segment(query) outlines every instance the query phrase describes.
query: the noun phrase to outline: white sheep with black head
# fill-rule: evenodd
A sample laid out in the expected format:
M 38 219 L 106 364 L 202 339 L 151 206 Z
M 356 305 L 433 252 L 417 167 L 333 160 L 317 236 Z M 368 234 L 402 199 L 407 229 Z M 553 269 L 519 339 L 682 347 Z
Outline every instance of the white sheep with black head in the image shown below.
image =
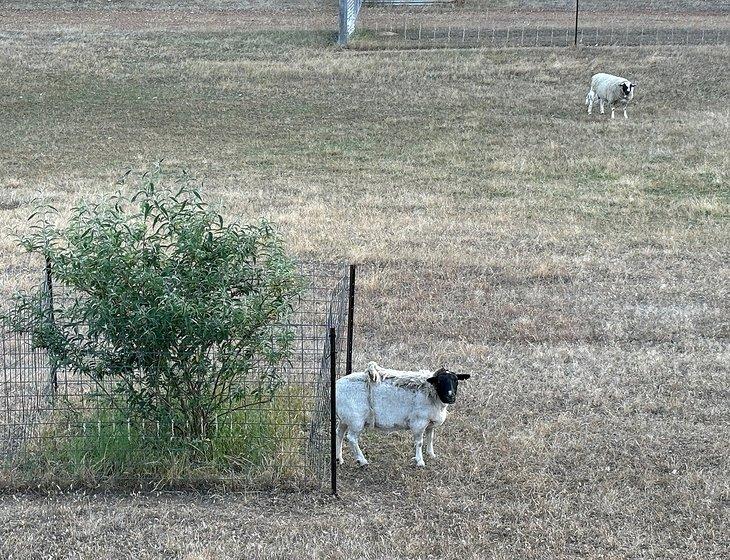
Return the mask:
M 628 118 L 626 110 L 628 104 L 633 98 L 636 85 L 627 79 L 614 75 L 603 73 L 599 73 L 592 76 L 590 89 L 586 97 L 586 104 L 588 107 L 588 114 L 592 114 L 593 103 L 598 99 L 600 106 L 600 113 L 604 115 L 604 104 L 608 104 L 611 109 L 611 118 L 615 118 L 615 105 L 621 105 L 623 109 L 624 117 Z
M 388 431 L 409 429 L 413 437 L 415 452 L 414 460 L 417 466 L 425 467 L 422 450 L 425 436 L 429 456 L 435 457 L 433 445 L 434 429 L 446 420 L 448 406 L 456 401 L 458 382 L 471 378 L 469 374 L 457 374 L 442 368 L 434 372 L 425 370 L 415 371 L 401 371 L 382 368 L 371 361 L 364 372 L 357 372 L 340 378 L 336 383 L 336 411 L 338 422 L 337 428 L 336 455 L 339 462 L 343 463 L 342 452 L 343 443 L 345 436 L 359 465 L 369 464 L 359 446 L 359 434 L 367 427 Z

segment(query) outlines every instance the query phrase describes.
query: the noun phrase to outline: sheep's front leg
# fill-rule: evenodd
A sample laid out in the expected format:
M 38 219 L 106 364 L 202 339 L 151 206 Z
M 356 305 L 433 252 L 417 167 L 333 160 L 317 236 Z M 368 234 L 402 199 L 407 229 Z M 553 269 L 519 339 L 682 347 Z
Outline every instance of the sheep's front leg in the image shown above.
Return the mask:
M 611 107 L 611 118 L 614 119 L 615 117 L 615 109 L 613 105 Z
M 601 98 L 599 98 L 600 114 L 605 114 L 604 105 L 604 100 Z
M 626 106 L 624 106 L 623 110 L 624 118 L 627 119 L 628 119 L 626 108 Z
M 338 422 L 336 434 L 336 457 L 339 464 L 343 464 L 343 460 L 342 451 L 344 438 L 347 431 L 347 427 L 342 422 Z
M 434 458 L 436 457 L 433 446 L 434 440 L 434 433 L 435 429 L 433 425 L 426 428 L 425 433 L 426 442 L 427 446 L 427 451 L 430 457 Z
M 359 446 L 359 435 L 363 428 L 363 427 L 356 431 L 353 426 L 349 426 L 347 432 L 347 436 L 348 442 L 354 455 L 357 462 L 362 466 L 368 465 L 368 461 L 366 459 Z
M 424 435 L 425 427 L 418 426 L 420 427 L 413 427 L 412 432 L 415 450 L 415 454 L 414 459 L 416 463 L 416 466 L 425 467 L 425 463 L 423 457 L 422 451 Z

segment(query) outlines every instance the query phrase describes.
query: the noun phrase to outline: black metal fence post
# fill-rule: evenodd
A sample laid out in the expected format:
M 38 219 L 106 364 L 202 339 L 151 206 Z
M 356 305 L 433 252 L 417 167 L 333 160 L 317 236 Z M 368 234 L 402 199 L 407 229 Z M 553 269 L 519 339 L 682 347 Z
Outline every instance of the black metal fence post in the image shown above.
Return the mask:
M 576 0 L 575 9 L 575 20 L 574 41 L 574 46 L 576 46 L 577 48 L 578 38 L 578 27 L 579 5 L 579 0 Z
M 46 255 L 45 262 L 45 300 L 41 304 L 45 306 L 44 313 L 45 311 L 47 321 L 53 324 L 55 320 L 54 303 L 52 273 L 52 266 L 49 258 Z M 54 360 L 50 358 L 50 375 L 51 399 L 55 399 L 55 396 L 58 390 L 58 384 L 57 367 Z
M 330 326 L 329 333 L 330 359 L 330 448 L 331 482 L 332 494 L 337 497 L 337 468 L 336 445 L 336 350 L 336 329 Z
M 346 365 L 345 374 L 348 375 L 352 373 L 352 359 L 354 332 L 354 307 L 355 287 L 356 265 L 352 264 L 349 268 L 349 282 L 348 305 L 347 339 L 346 356 Z

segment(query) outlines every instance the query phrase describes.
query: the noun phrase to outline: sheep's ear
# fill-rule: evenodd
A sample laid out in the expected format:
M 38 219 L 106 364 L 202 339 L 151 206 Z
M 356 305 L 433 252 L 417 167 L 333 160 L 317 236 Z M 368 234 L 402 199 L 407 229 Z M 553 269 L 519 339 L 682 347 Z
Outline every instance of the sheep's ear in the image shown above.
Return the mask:
M 472 376 L 469 374 L 457 374 L 457 379 L 463 381 L 468 379 Z
M 429 378 L 428 377 L 426 381 L 435 386 L 436 386 L 438 380 L 436 376 L 433 376 Z

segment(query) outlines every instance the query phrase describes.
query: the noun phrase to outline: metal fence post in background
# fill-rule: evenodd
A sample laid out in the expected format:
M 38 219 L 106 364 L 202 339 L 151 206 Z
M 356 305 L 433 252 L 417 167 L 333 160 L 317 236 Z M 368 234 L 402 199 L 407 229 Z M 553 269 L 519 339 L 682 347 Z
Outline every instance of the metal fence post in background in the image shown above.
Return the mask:
M 575 9 L 575 23 L 574 42 L 574 46 L 576 46 L 577 48 L 578 40 L 578 26 L 579 4 L 579 0 L 576 0 Z
M 46 255 L 45 262 L 44 278 L 45 284 L 45 301 L 42 302 L 47 321 L 52 324 L 55 322 L 54 299 L 53 292 L 52 267 L 50 259 Z M 58 384 L 57 367 L 54 360 L 50 359 L 50 374 L 51 398 L 53 401 L 58 390 Z
M 330 454 L 331 484 L 332 494 L 337 497 L 337 468 L 336 445 L 336 349 L 336 329 L 330 326 L 329 333 L 330 361 Z
M 352 264 L 349 268 L 349 282 L 348 305 L 347 334 L 346 359 L 346 369 L 345 374 L 348 375 L 352 373 L 352 360 L 354 333 L 354 307 L 355 287 L 356 265 Z

